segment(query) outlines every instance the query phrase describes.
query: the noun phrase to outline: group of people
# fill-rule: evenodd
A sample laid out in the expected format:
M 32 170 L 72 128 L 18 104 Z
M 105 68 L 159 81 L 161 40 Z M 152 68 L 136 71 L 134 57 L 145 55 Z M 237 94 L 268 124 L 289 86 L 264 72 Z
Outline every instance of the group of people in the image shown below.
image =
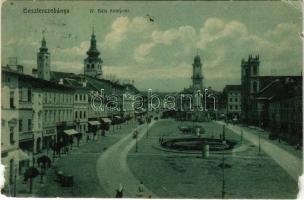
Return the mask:
M 144 195 L 144 186 L 142 181 L 140 181 L 140 184 L 139 184 L 136 196 L 139 197 L 143 197 Z M 117 190 L 116 188 L 116 193 L 115 197 L 118 198 L 123 198 L 123 194 L 124 188 L 122 184 L 119 184 L 119 186 Z M 151 194 L 150 196 L 147 198 L 151 198 Z

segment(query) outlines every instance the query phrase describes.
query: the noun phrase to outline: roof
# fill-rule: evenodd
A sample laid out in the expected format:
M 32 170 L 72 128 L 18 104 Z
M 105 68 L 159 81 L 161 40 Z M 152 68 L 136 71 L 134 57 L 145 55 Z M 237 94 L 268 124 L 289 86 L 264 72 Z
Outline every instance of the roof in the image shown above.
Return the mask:
M 283 99 L 288 99 L 297 96 L 302 96 L 302 80 L 292 79 L 283 79 L 277 78 L 261 89 L 257 97 L 258 100 L 266 100 L 275 101 Z
M 241 85 L 226 85 L 224 89 L 222 90 L 227 91 L 241 91 Z
M 45 80 L 26 74 L 17 71 L 9 68 L 10 67 L 2 67 L 2 73 L 7 73 L 12 74 L 18 76 L 19 80 L 28 82 L 31 84 L 33 88 L 37 88 L 44 89 L 49 88 L 63 90 L 72 90 L 76 88 L 68 86 L 64 85 L 61 85 L 57 83 L 50 81 Z

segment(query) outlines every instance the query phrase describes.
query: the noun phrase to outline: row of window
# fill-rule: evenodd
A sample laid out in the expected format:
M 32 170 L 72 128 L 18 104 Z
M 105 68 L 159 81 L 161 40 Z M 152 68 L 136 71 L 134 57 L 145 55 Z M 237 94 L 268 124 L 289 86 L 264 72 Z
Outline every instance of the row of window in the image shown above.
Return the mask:
M 233 110 L 233 106 L 235 110 L 238 110 L 239 108 L 239 106 L 237 105 L 234 106 L 231 105 L 229 106 L 230 110 Z
M 32 89 L 30 88 L 20 88 L 19 91 L 19 101 L 23 101 L 30 102 L 32 101 Z
M 85 94 L 75 94 L 75 101 L 82 101 L 87 102 L 87 95 Z
M 95 64 L 94 63 L 92 64 L 87 64 L 87 69 L 95 69 Z M 101 69 L 101 65 L 99 64 L 97 64 L 97 69 Z
M 44 111 L 44 122 L 59 122 L 65 120 L 72 120 L 72 111 L 71 109 L 67 109 L 65 110 L 48 110 Z
M 19 119 L 19 132 L 28 131 L 32 131 L 32 119 L 22 120 L 24 119 Z M 24 129 L 24 121 L 26 123 L 27 121 L 27 130 Z
M 73 99 L 72 95 L 68 94 L 59 93 L 55 93 L 47 92 L 49 93 L 45 93 L 44 99 L 44 103 L 57 103 L 55 104 L 62 103 L 68 103 L 72 104 L 73 103 Z
M 234 98 L 234 101 L 233 100 L 233 98 L 229 98 L 229 102 L 233 102 L 238 102 L 238 98 Z
M 80 112 L 76 111 L 75 112 L 75 119 L 86 119 L 86 111 L 78 111 Z

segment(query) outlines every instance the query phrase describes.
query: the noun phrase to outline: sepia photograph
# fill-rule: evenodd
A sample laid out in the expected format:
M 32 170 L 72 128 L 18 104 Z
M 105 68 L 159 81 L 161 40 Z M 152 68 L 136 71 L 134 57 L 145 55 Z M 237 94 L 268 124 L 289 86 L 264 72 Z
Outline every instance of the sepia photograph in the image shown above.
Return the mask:
M 1 18 L 1 197 L 62 198 L 219 199 L 301 199 L 300 181 L 303 170 L 303 101 L 302 93 L 303 51 L 303 0 L 288 1 L 212 1 L 208 0 L 190 1 L 85 1 L 73 0 L 59 1 L 43 0 L 29 1 L 2 0 Z

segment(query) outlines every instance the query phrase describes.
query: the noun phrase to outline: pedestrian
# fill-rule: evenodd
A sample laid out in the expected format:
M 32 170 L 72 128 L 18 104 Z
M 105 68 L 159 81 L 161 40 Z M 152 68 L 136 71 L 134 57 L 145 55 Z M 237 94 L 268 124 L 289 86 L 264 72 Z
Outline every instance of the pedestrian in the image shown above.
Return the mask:
M 141 180 L 140 183 L 138 187 L 138 190 L 137 197 L 143 197 L 144 188 L 143 183 Z
M 280 135 L 279 133 L 278 138 L 279 144 L 281 141 L 281 133 Z
M 122 184 L 119 184 L 119 186 L 117 190 L 116 191 L 116 198 L 123 198 L 123 188 Z

